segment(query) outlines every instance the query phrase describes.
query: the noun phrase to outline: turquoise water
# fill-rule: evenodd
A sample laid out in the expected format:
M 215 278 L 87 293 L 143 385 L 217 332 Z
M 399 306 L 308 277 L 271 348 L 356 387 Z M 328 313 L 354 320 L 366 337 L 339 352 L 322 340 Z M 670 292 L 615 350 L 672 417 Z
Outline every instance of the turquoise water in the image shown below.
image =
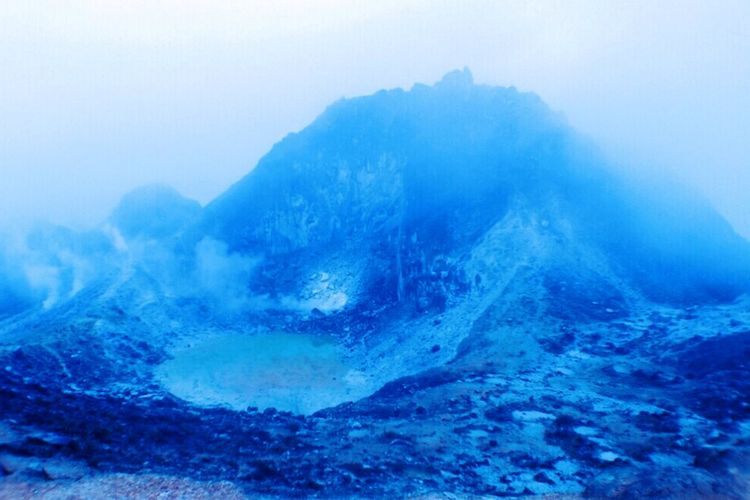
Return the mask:
M 174 350 L 172 359 L 158 367 L 156 374 L 164 387 L 177 396 L 198 405 L 221 405 L 240 410 L 253 406 L 262 410 L 270 407 L 302 414 L 309 414 L 321 409 L 360 398 L 371 392 L 368 381 L 364 374 L 347 366 L 343 361 L 341 348 L 331 339 L 314 336 L 275 333 L 260 335 L 243 335 L 231 334 L 212 336 Z

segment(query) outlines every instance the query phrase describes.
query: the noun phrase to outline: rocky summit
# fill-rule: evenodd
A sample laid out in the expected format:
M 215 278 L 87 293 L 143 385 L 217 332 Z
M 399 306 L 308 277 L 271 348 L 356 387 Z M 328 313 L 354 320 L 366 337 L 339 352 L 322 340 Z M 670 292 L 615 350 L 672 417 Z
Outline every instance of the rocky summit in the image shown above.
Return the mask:
M 81 232 L 41 224 L 19 237 L 0 239 L 0 497 L 148 497 L 164 491 L 190 498 L 295 497 L 473 498 L 494 496 L 564 498 L 747 498 L 750 494 L 750 246 L 711 206 L 676 184 L 642 180 L 609 159 L 534 94 L 477 84 L 467 70 L 449 73 L 440 82 L 335 102 L 307 127 L 280 140 L 247 175 L 204 208 L 165 186 L 149 186 L 126 196 L 111 216 L 93 231 Z

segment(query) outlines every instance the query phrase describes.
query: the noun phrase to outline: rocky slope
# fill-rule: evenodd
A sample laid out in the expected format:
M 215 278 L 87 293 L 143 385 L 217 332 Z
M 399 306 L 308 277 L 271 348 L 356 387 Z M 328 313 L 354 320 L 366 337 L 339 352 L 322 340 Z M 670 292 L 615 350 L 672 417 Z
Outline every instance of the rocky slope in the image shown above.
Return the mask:
M 280 141 L 252 172 L 204 209 L 168 189 L 151 187 L 129 195 L 101 229 L 83 235 L 48 226 L 37 230 L 1 259 L 0 313 L 0 496 L 38 495 L 122 487 L 137 497 L 162 486 L 192 495 L 345 496 L 443 495 L 706 498 L 744 498 L 750 492 L 750 363 L 750 247 L 708 206 L 675 188 L 643 186 L 616 170 L 535 95 L 479 85 L 464 71 L 451 73 L 440 82 L 335 103 L 309 127 Z
M 428 281 L 430 274 L 460 272 L 444 259 L 468 249 L 505 215 L 515 213 L 530 220 L 537 217 L 579 245 L 589 245 L 606 253 L 606 261 L 643 293 L 660 300 L 675 301 L 730 299 L 747 290 L 750 279 L 750 248 L 718 214 L 673 186 L 640 186 L 616 173 L 595 150 L 573 132 L 561 117 L 551 112 L 538 97 L 511 89 L 473 85 L 469 71 L 451 73 L 433 87 L 418 85 L 407 92 L 399 89 L 336 103 L 307 128 L 280 141 L 252 172 L 206 208 L 202 231 L 229 243 L 233 250 L 281 257 L 285 263 L 299 254 L 304 264 L 311 254 L 349 255 L 353 248 L 387 263 L 384 269 L 365 269 L 359 281 L 368 295 L 383 301 L 411 299 L 439 306 L 444 297 Z M 459 277 L 468 286 L 475 276 Z

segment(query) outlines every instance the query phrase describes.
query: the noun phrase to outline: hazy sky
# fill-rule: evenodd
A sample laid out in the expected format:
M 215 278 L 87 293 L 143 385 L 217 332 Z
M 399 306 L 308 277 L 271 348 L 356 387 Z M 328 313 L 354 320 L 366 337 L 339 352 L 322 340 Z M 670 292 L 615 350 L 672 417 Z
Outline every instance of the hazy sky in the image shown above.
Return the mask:
M 69 224 L 92 224 L 102 220 L 123 193 L 142 183 L 164 182 L 205 203 L 250 170 L 275 141 L 307 124 L 333 100 L 417 82 L 434 82 L 450 69 L 469 66 L 478 82 L 536 91 L 555 109 L 563 111 L 574 126 L 597 140 L 611 152 L 642 160 L 650 168 L 671 168 L 687 183 L 702 190 L 745 236 L 750 236 L 750 6 L 749 0 L 567 1 L 278 0 L 270 1 L 185 0 L 1 0 L 0 5 L 0 222 L 35 216 Z

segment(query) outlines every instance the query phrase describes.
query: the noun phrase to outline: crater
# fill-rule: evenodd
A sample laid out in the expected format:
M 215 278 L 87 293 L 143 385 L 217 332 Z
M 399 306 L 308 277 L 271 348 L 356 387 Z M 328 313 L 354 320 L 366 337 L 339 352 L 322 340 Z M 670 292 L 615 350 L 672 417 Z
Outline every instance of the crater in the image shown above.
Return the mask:
M 364 373 L 348 365 L 341 347 L 331 338 L 309 335 L 275 333 L 254 335 L 226 334 L 213 336 L 176 348 L 171 352 L 172 358 L 157 367 L 155 375 L 162 386 L 179 398 L 200 406 L 223 406 L 238 410 L 256 407 L 260 410 L 271 408 L 305 415 L 346 402 L 360 399 L 374 392 L 373 384 Z

